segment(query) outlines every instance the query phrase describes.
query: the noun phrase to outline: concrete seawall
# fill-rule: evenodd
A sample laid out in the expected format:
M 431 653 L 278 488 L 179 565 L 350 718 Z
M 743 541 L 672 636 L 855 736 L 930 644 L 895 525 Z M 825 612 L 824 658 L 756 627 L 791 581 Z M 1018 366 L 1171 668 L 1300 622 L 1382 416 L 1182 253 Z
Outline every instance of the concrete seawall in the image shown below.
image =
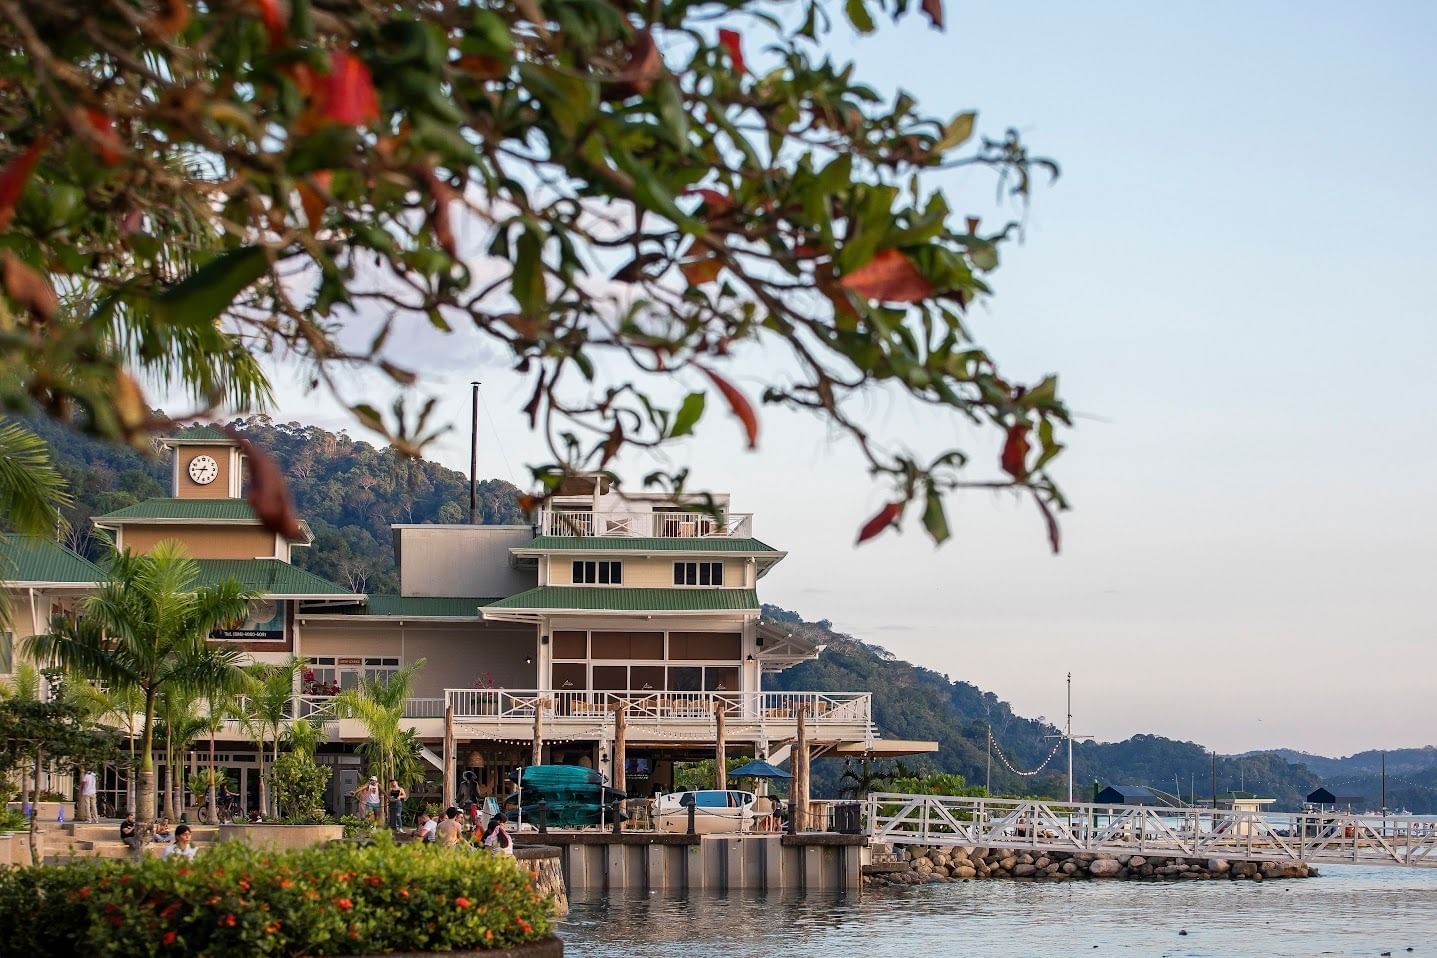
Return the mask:
M 570 894 L 626 889 L 654 891 L 823 891 L 856 890 L 861 887 L 865 848 L 862 836 L 824 834 L 691 836 L 629 832 L 618 835 L 599 833 L 547 833 L 532 840 L 559 847 L 563 878 Z

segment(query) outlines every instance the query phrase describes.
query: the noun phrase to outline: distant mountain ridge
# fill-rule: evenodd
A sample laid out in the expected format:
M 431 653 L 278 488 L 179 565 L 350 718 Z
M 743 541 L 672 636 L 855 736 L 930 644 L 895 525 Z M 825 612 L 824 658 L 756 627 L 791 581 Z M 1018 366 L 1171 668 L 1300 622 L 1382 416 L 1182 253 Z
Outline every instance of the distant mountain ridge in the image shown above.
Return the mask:
M 987 740 L 990 724 L 996 745 L 991 764 L 993 792 L 1066 797 L 1066 757 L 1052 724 L 1018 715 L 994 693 L 901 660 L 883 648 L 837 632 L 827 620 L 810 621 L 791 611 L 767 604 L 764 614 L 828 647 L 819 658 L 766 679 L 764 687 L 781 691 L 873 691 L 875 721 L 886 738 L 938 740 L 941 749 L 934 755 L 903 760 L 908 766 L 961 774 L 974 784 L 983 784 L 989 775 Z M 468 477 L 434 462 L 412 462 L 387 449 L 316 427 L 255 417 L 235 421 L 234 427 L 272 455 L 287 476 L 298 513 L 309 521 L 317 537 L 313 548 L 295 550 L 295 564 L 356 590 L 381 593 L 399 590 L 388 525 L 397 522 L 463 522 L 467 517 Z M 45 419 L 26 423 L 50 443 L 75 496 L 67 544 L 95 558 L 101 549 L 89 526 L 88 518 L 168 493 L 168 460 L 88 439 Z M 1143 733 L 1117 743 L 1075 743 L 1075 795 L 1091 798 L 1093 783 L 1149 785 L 1201 801 L 1213 792 L 1211 754 L 1199 744 Z M 1277 797 L 1280 808 L 1295 809 L 1317 785 L 1367 797 L 1376 809 L 1380 792 L 1380 751 L 1333 759 L 1279 748 L 1217 757 L 1217 791 L 1244 789 Z M 1437 813 L 1437 748 L 1388 752 L 1388 807 L 1422 813 Z M 525 523 L 515 486 L 492 478 L 479 483 L 479 519 L 485 523 Z M 843 762 L 821 759 L 814 764 L 815 795 L 836 795 Z

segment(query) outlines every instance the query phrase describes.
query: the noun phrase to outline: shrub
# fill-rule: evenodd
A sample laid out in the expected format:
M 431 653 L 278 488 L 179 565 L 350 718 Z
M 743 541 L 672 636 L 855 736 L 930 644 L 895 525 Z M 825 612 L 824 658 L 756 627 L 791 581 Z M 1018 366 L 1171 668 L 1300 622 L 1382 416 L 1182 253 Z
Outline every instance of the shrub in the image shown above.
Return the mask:
M 351 815 L 344 815 L 337 820 L 343 827 L 343 835 L 347 838 L 365 837 L 374 835 L 378 830 L 378 824 L 370 818 Z
M 63 866 L 44 866 L 0 871 L 0 937 L 11 954 L 136 956 L 243 955 L 309 956 L 373 954 L 512 947 L 542 937 L 549 932 L 548 903 L 532 887 L 527 870 L 505 856 L 441 851 L 380 841 L 366 847 L 339 845 L 281 853 L 231 842 L 200 853 L 193 861 L 148 859 L 136 862 L 90 859 Z
M 292 751 L 283 755 L 273 763 L 269 773 L 271 783 L 280 814 L 285 821 L 296 823 L 317 823 L 324 820 L 324 793 L 331 774 L 331 769 L 319 766 L 312 757 L 302 751 Z

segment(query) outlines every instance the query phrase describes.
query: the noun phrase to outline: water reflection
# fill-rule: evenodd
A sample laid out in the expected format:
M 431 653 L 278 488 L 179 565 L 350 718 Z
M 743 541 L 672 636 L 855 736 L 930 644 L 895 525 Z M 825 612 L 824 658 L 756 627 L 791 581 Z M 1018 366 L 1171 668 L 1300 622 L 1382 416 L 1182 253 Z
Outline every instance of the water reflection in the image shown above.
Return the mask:
M 1347 867 L 1326 869 L 1322 878 L 1302 882 L 1238 883 L 1221 882 L 1147 883 L 1088 882 L 1053 885 L 1012 882 L 976 882 L 867 893 L 860 897 L 735 894 L 676 896 L 629 894 L 576 898 L 560 931 L 573 958 L 643 955 L 690 958 L 766 958 L 795 955 L 819 958 L 938 958 L 949 954 L 1044 955 L 1224 956 L 1228 958 L 1329 955 L 1437 955 L 1437 871 Z

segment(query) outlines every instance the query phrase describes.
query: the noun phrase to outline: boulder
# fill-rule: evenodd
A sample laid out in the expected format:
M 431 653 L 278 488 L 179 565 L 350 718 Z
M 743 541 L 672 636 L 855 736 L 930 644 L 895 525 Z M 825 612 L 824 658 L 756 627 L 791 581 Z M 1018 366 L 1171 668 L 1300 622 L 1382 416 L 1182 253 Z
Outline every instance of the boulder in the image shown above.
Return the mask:
M 1011 871 L 1017 864 L 1019 860 L 1015 857 L 1010 855 L 1001 859 L 998 863 L 998 867 L 1003 871 Z
M 1131 869 L 1140 869 L 1147 864 L 1147 859 L 1142 856 L 1135 855 L 1130 857 L 1126 863 L 1127 867 Z
M 1207 859 L 1206 868 L 1209 873 L 1216 875 L 1222 875 L 1228 873 L 1231 868 L 1230 862 L 1225 859 L 1217 858 Z
M 1051 859 L 1046 856 L 1040 856 L 1032 863 L 1040 870 L 1047 869 L 1051 863 Z
M 1033 875 L 1037 870 L 1034 864 L 1030 863 L 1020 863 L 1013 868 L 1012 873 L 1014 877 L 1025 877 Z
M 968 879 L 976 877 L 977 871 L 972 865 L 956 865 L 952 871 L 952 876 L 961 879 Z
M 1114 877 L 1123 869 L 1121 863 L 1114 859 L 1099 859 L 1092 862 L 1089 866 L 1089 873 L 1096 878 Z
M 1074 874 L 1079 868 L 1078 864 L 1072 861 L 1066 861 L 1061 864 L 1060 869 L 1063 874 L 1068 875 Z

